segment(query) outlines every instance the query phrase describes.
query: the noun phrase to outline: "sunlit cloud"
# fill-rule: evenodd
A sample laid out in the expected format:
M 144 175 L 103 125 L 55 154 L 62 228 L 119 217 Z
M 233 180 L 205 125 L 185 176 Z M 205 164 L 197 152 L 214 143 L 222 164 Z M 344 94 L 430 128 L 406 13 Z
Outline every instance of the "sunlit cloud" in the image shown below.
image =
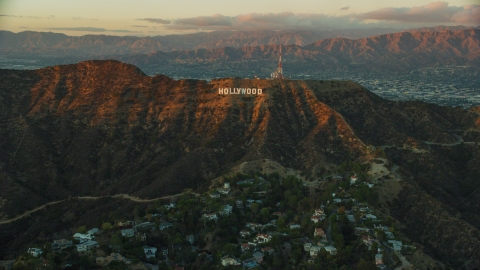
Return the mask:
M 109 32 L 128 33 L 137 33 L 137 31 L 133 31 L 124 29 L 109 29 L 93 27 L 57 27 L 53 28 L 43 28 L 47 30 L 60 31 L 74 31 L 93 32 Z
M 149 23 L 164 24 L 170 24 L 171 22 L 170 20 L 166 20 L 158 18 L 140 18 L 142 19 L 138 19 L 136 20 L 151 22 Z
M 480 5 L 451 6 L 446 2 L 433 2 L 426 5 L 413 7 L 393 7 L 380 9 L 364 13 L 357 13 L 339 16 L 310 13 L 294 13 L 290 12 L 276 13 L 254 13 L 242 14 L 235 16 L 227 16 L 220 14 L 216 14 L 209 16 L 201 16 L 169 20 L 149 18 L 141 19 L 137 19 L 153 23 L 163 25 L 164 29 L 173 30 L 286 30 L 309 30 L 334 29 L 384 27 L 388 24 L 388 27 L 409 27 L 416 26 L 427 23 L 433 24 L 433 23 L 477 25 L 480 24 Z M 340 10 L 349 10 L 350 6 L 345 6 Z

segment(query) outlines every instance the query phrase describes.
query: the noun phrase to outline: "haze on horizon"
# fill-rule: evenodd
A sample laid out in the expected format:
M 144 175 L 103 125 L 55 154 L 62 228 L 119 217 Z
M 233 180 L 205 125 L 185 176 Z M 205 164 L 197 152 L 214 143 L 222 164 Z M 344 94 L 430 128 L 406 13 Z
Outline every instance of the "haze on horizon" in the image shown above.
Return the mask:
M 223 30 L 326 30 L 365 28 L 387 28 L 402 29 L 441 25 L 460 25 L 475 26 L 480 25 L 480 6 L 477 0 L 458 0 L 452 1 L 410 0 L 390 2 L 374 0 L 357 1 L 349 0 L 330 1 L 326 0 L 299 0 L 295 1 L 277 0 L 264 0 L 224 1 L 210 0 L 198 1 L 176 0 L 147 0 L 129 1 L 107 0 L 48 0 L 44 1 L 32 0 L 0 0 L 0 29 L 14 32 L 33 31 L 63 33 L 74 36 L 93 34 L 149 36 L 172 34 L 182 34 L 206 31 Z

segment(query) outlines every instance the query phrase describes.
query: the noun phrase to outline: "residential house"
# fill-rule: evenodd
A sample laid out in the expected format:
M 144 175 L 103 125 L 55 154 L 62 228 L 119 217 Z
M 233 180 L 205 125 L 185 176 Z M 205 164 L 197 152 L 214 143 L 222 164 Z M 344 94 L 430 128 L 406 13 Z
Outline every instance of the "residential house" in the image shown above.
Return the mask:
M 266 243 L 270 241 L 271 240 L 271 236 L 267 234 L 257 234 L 257 236 L 256 236 L 254 241 L 258 243 Z
M 161 247 L 159 253 L 163 255 L 163 256 L 167 256 L 168 254 L 168 248 L 164 247 Z
M 169 222 L 164 222 L 160 224 L 159 227 L 160 230 L 164 230 L 168 228 L 173 227 L 173 224 Z
M 135 235 L 135 231 L 132 229 L 125 229 L 121 230 L 121 235 L 124 237 L 133 237 Z
M 308 251 L 307 252 L 311 250 L 309 249 L 313 246 L 312 243 L 305 243 L 304 246 L 304 251 Z
M 401 252 L 402 246 L 402 242 L 400 241 L 392 240 L 388 240 L 388 243 L 391 244 L 392 244 L 394 252 L 398 254 Z
M 310 256 L 317 256 L 321 249 L 321 247 L 317 246 L 311 246 L 309 252 L 310 252 Z
M 253 255 L 253 259 L 254 257 L 258 263 L 259 263 L 263 262 L 264 254 L 261 252 L 256 252 L 251 255 Z
M 76 246 L 78 252 L 85 252 L 95 247 L 98 247 L 98 242 L 91 240 L 89 240 L 87 241 L 77 245 Z
M 99 233 L 99 229 L 98 228 L 94 228 L 92 229 L 88 231 L 87 230 L 87 234 L 91 235 L 98 234 Z
M 267 254 L 271 255 L 273 254 L 275 250 L 271 247 L 268 246 L 263 248 L 260 250 L 264 253 L 268 253 Z
M 222 215 L 230 215 L 232 213 L 233 207 L 231 205 L 227 204 L 225 204 L 223 210 L 219 213 Z
M 118 228 L 122 229 L 125 228 L 131 228 L 135 225 L 134 221 L 127 221 L 125 222 L 118 222 L 117 224 Z
M 153 247 L 143 246 L 144 252 L 147 259 L 151 258 L 155 258 L 155 253 L 157 252 L 157 248 L 155 247 Z
M 315 224 L 323 220 L 323 217 L 320 215 L 315 215 L 311 216 L 311 221 L 315 223 Z
M 74 239 L 79 241 L 81 243 L 86 242 L 90 240 L 92 240 L 96 237 L 95 236 L 88 234 L 75 233 L 73 236 Z
M 43 251 L 41 249 L 37 248 L 29 248 L 27 251 L 27 253 L 34 257 L 37 257 L 43 253 Z
M 375 261 L 376 265 L 382 265 L 383 263 L 383 254 L 376 254 L 375 257 Z
M 263 225 L 262 224 L 254 223 L 247 222 L 246 225 L 246 227 L 250 229 L 255 231 L 259 231 L 263 229 Z
M 355 227 L 355 234 L 357 235 L 364 234 L 368 234 L 369 232 L 369 228 L 357 227 Z
M 366 214 L 365 217 L 367 219 L 369 219 L 373 221 L 377 220 L 377 217 L 374 215 L 370 214 Z
M 169 210 L 176 207 L 176 204 L 174 203 L 168 203 L 170 204 L 165 204 L 164 207 L 168 210 Z
M 96 262 L 97 266 L 101 266 L 103 267 L 109 265 L 110 263 L 114 261 L 118 261 L 123 262 L 128 265 L 131 264 L 131 260 L 128 259 L 124 257 L 118 253 L 112 253 L 108 256 L 104 257 L 98 257 L 96 258 Z
M 211 214 L 203 214 L 202 217 L 203 218 L 207 220 L 217 220 L 218 218 L 216 214 L 217 213 L 213 213 Z
M 354 215 L 347 215 L 347 218 L 350 223 L 355 223 L 356 221 Z
M 342 201 L 342 199 L 338 198 L 334 198 L 333 201 L 333 203 L 341 203 Z
M 395 238 L 394 234 L 393 233 L 389 231 L 385 231 L 386 238 L 391 240 Z
M 208 195 L 212 198 L 220 198 L 220 194 L 215 192 L 211 193 Z
M 337 249 L 335 247 L 331 246 L 326 246 L 324 247 L 327 252 L 331 255 L 336 255 L 337 253 Z
M 241 230 L 239 233 L 241 237 L 246 238 L 244 237 L 250 236 L 251 232 L 250 234 L 250 231 L 245 230 Z
M 240 209 L 244 209 L 244 205 L 242 201 L 241 200 L 237 200 L 235 203 L 237 208 Z
M 248 243 L 244 243 L 242 244 L 241 245 L 241 251 L 244 252 L 250 249 L 250 245 Z
M 61 239 L 59 240 L 54 240 L 53 244 L 52 245 L 52 249 L 55 251 L 60 251 L 72 246 L 72 242 L 71 240 Z
M 194 235 L 187 235 L 186 237 L 186 241 L 190 243 L 191 244 L 195 243 L 194 242 Z
M 324 210 L 321 208 L 317 208 L 319 209 L 315 209 L 315 211 L 314 215 L 323 215 L 324 214 Z
M 172 244 L 172 251 L 178 251 L 182 250 L 182 245 L 179 243 L 175 244 Z
M 319 236 L 322 240 L 326 240 L 326 236 L 327 237 L 323 229 L 321 228 L 315 228 L 314 233 L 314 237 Z
M 357 183 L 358 179 L 359 178 L 355 175 L 352 175 L 350 178 L 350 184 L 352 184 L 352 185 Z
M 292 224 L 288 227 L 290 227 L 290 229 L 299 229 L 302 227 L 300 225 L 296 224 Z
M 229 256 L 225 256 L 221 258 L 221 264 L 224 266 L 237 266 L 241 264 L 239 260 L 236 259 Z
M 258 266 L 257 260 L 254 258 L 250 258 L 248 259 L 247 259 L 243 261 L 242 262 L 243 267 L 247 269 L 250 269 L 254 267 Z

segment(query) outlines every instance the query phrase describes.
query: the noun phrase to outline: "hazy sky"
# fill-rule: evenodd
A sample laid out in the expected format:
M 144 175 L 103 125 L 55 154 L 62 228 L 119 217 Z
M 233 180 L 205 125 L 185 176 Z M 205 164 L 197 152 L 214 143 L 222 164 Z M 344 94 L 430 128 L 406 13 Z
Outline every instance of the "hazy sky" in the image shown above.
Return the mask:
M 394 1 L 370 0 L 243 0 L 137 0 L 133 1 L 121 0 L 0 0 L 0 30 L 19 32 L 28 30 L 57 32 L 72 35 L 99 34 L 116 35 L 135 35 L 139 36 L 173 34 L 217 30 L 250 30 L 265 29 L 276 30 L 299 29 L 309 30 L 322 29 L 386 27 L 397 28 L 408 28 L 439 25 L 480 25 L 480 0 L 461 0 L 451 1 L 411 0 Z

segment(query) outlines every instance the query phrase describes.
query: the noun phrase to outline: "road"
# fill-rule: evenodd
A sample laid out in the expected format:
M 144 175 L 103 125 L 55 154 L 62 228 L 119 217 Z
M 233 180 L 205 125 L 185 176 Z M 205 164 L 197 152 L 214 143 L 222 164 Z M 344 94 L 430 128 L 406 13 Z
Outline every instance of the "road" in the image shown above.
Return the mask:
M 128 199 L 134 202 L 144 203 L 151 202 L 162 199 L 168 199 L 172 198 L 177 197 L 184 193 L 180 193 L 178 194 L 166 196 L 150 199 L 143 199 L 136 197 L 131 196 L 127 194 L 118 194 L 110 196 L 97 196 L 99 197 L 91 196 L 86 196 L 72 197 L 68 199 L 50 202 L 43 205 L 37 207 L 22 214 L 10 219 L 0 221 L 0 225 L 10 223 L 23 218 L 33 213 L 43 209 L 48 206 L 64 202 L 71 199 L 88 200 L 95 200 L 103 198 L 113 198 Z

